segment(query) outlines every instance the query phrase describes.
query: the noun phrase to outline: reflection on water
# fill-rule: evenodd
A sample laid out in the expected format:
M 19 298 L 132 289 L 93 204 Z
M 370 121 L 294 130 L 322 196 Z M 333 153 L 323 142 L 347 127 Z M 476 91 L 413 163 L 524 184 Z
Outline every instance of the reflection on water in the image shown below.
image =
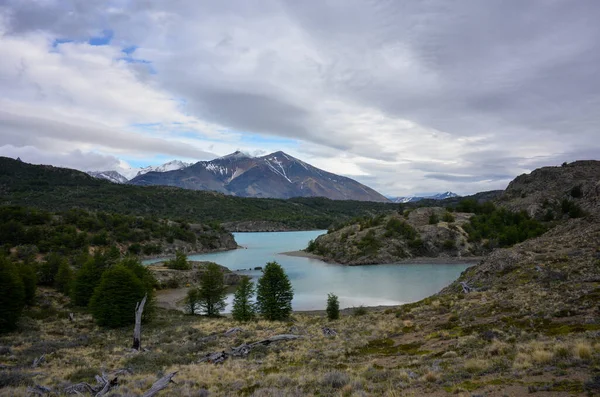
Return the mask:
M 333 293 L 339 296 L 341 308 L 360 306 L 395 305 L 419 300 L 437 292 L 457 278 L 461 272 L 470 265 L 460 264 L 404 264 L 394 265 L 346 266 L 326 263 L 319 260 L 281 255 L 281 253 L 305 248 L 310 240 L 315 238 L 325 231 L 306 231 L 300 232 L 254 233 L 235 233 L 236 242 L 246 248 L 225 252 L 190 256 L 191 260 L 213 261 L 227 267 L 233 271 L 239 270 L 241 274 L 247 274 L 256 280 L 262 272 L 258 270 L 248 270 L 272 261 L 277 261 L 284 268 L 290 279 L 294 289 L 293 310 L 316 310 L 325 308 L 327 293 Z M 228 304 L 233 299 L 229 295 Z

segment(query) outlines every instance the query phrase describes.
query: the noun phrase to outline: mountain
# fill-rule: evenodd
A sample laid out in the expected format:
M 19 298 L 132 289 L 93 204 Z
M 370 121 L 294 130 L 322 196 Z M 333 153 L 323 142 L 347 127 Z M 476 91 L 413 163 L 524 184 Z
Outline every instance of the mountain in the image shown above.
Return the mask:
M 455 193 L 447 191 L 449 192 L 440 193 L 429 196 L 415 196 L 393 197 L 389 197 L 390 200 L 396 203 L 404 203 L 415 202 L 420 201 L 425 199 L 438 200 L 442 200 L 450 198 L 461 197 Z
M 89 171 L 91 172 L 86 172 L 92 177 L 100 179 L 104 179 L 114 183 L 123 184 L 127 183 L 128 179 L 127 178 L 116 171 Z
M 135 177 L 128 183 L 141 186 L 158 185 L 174 186 L 192 190 L 208 190 L 241 197 L 280 198 L 305 197 L 324 197 L 336 200 L 348 200 L 388 202 L 386 198 L 374 190 L 352 179 L 324 171 L 280 151 L 256 158 L 237 151 L 231 154 L 209 161 L 201 161 L 188 167 L 166 172 L 149 172 Z
M 158 166 L 149 166 L 140 168 L 136 175 L 137 176 L 143 175 L 149 172 L 164 172 L 173 171 L 189 167 L 192 163 L 188 163 L 178 160 L 174 160 Z

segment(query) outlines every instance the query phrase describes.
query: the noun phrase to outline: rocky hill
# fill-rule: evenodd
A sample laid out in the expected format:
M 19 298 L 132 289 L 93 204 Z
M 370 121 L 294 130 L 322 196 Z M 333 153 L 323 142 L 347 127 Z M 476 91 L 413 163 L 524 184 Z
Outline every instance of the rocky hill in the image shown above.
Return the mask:
M 559 219 L 567 218 L 573 203 L 586 212 L 598 212 L 600 208 L 600 161 L 587 160 L 589 161 L 577 161 L 569 164 L 565 163 L 558 167 L 545 167 L 535 170 L 529 174 L 523 174 L 512 181 L 504 192 L 495 202 L 513 211 L 524 210 L 536 218 Z
M 463 258 L 476 256 L 482 252 L 480 244 L 469 242 L 469 235 L 463 228 L 474 214 L 464 213 L 451 213 L 440 207 L 429 207 L 405 212 L 406 216 L 395 213 L 385 216 L 381 216 L 359 220 L 320 236 L 306 248 L 309 252 L 320 255 L 327 260 L 350 265 L 393 263 L 405 259 L 419 257 L 442 258 Z
M 352 179 L 324 171 L 282 152 L 278 151 L 262 157 L 252 157 L 238 152 L 210 161 L 201 161 L 188 167 L 166 172 L 150 172 L 136 177 L 130 181 L 131 184 L 144 186 L 157 185 L 174 186 L 194 190 L 208 190 L 243 197 L 281 198 L 302 197 L 324 197 L 336 200 L 351 200 L 385 202 L 390 201 L 374 190 Z

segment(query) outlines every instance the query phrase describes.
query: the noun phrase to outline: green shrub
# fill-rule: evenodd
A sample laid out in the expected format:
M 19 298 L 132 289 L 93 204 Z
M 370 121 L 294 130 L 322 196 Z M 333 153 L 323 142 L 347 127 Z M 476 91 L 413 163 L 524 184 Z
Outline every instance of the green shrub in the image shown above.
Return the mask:
M 429 217 L 428 223 L 431 225 L 437 225 L 439 222 L 439 218 L 437 214 L 435 213 L 431 213 Z
M 108 270 L 103 273 L 100 283 L 94 292 L 89 304 L 90 310 L 94 318 L 99 325 L 114 328 L 133 324 L 135 319 L 135 310 L 136 304 L 142 300 L 147 291 L 145 289 L 142 281 L 138 279 L 132 271 L 122 264 L 119 264 Z
M 361 316 L 366 315 L 368 311 L 367 310 L 363 305 L 360 305 L 360 306 L 353 308 L 353 315 L 356 316 Z
M 243 277 L 234 295 L 232 314 L 233 318 L 237 321 L 243 321 L 241 322 L 249 321 L 255 318 L 256 313 L 255 306 L 251 301 L 251 299 L 254 294 L 254 284 L 250 281 L 249 277 Z
M 293 289 L 288 277 L 281 266 L 276 262 L 268 262 L 263 270 L 263 274 L 258 282 L 257 289 L 257 306 L 259 311 L 265 319 L 272 321 L 275 320 L 284 320 L 288 318 L 292 310 Z
M 447 239 L 449 240 L 445 240 L 443 244 L 443 248 L 448 250 L 453 249 L 455 248 L 455 244 L 454 240 L 453 240 Z
M 28 305 L 33 305 L 35 301 L 36 288 L 37 282 L 37 277 L 32 265 L 28 263 L 23 263 L 18 266 L 18 273 L 20 277 L 24 287 L 25 297 L 25 303 Z
M 187 256 L 181 251 L 177 250 L 175 258 L 172 259 L 166 262 L 165 263 L 166 266 L 171 269 L 180 270 L 189 270 L 192 268 L 191 263 L 187 260 Z
M 563 199 L 561 203 L 561 209 L 563 214 L 568 214 L 570 218 L 579 218 L 584 216 L 585 214 L 584 212 L 578 204 L 573 201 L 567 199 Z
M 17 270 L 10 260 L 0 255 L 0 333 L 8 332 L 14 330 L 19 319 L 25 304 L 25 289 Z
M 74 278 L 73 272 L 70 265 L 65 261 L 60 264 L 55 280 L 55 288 L 60 292 L 66 295 L 69 295 L 73 286 Z
M 337 296 L 332 293 L 328 294 L 326 310 L 327 314 L 329 320 L 335 320 L 339 319 L 340 315 L 339 304 L 339 300 Z
M 442 221 L 449 223 L 451 223 L 455 222 L 455 218 L 453 214 L 449 212 L 445 212 L 442 218 Z
M 385 230 L 386 228 L 385 237 L 400 236 L 405 238 L 409 240 L 415 240 L 418 236 L 418 232 L 410 225 L 408 223 L 397 218 L 392 218 L 386 223 Z
M 199 299 L 198 305 L 201 311 L 202 312 L 209 317 L 216 317 L 225 307 L 226 288 L 224 282 L 224 277 L 223 272 L 217 263 L 207 263 L 205 272 L 202 275 L 200 280 Z

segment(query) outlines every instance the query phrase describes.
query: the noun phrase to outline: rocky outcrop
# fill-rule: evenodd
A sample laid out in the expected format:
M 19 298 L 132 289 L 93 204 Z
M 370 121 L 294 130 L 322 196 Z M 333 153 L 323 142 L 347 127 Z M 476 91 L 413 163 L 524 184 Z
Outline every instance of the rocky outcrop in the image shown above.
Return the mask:
M 497 203 L 512 211 L 525 211 L 531 216 L 540 219 L 546 217 L 561 220 L 568 218 L 568 214 L 562 214 L 561 205 L 564 200 L 572 201 L 585 211 L 591 213 L 600 213 L 600 161 L 578 161 L 557 167 L 545 167 L 535 170 L 529 174 L 524 174 L 514 179 L 501 196 L 497 199 Z
M 189 270 L 177 270 L 166 267 L 165 262 L 159 262 L 148 266 L 148 268 L 153 274 L 157 280 L 161 289 L 172 288 L 179 288 L 195 286 L 199 284 L 202 276 L 206 269 L 206 265 L 211 262 L 194 261 L 190 261 L 192 268 Z M 224 278 L 225 284 L 229 286 L 236 285 L 241 281 L 241 276 L 238 274 L 233 272 L 226 267 L 219 265 L 224 274 Z
M 307 230 L 306 227 L 294 228 L 284 224 L 278 222 L 264 221 L 241 221 L 239 222 L 227 222 L 222 224 L 223 228 L 230 232 L 277 232 L 290 231 Z
M 390 215 L 348 225 L 330 233 L 318 237 L 308 248 L 310 252 L 320 255 L 326 260 L 349 265 L 358 265 L 392 263 L 416 257 L 447 258 L 455 258 L 472 257 L 478 254 L 480 250 L 478 246 L 471 244 L 468 240 L 468 236 L 463 227 L 472 215 L 467 213 L 448 213 L 446 209 L 437 207 L 419 208 L 410 212 L 405 216 L 396 213 Z

